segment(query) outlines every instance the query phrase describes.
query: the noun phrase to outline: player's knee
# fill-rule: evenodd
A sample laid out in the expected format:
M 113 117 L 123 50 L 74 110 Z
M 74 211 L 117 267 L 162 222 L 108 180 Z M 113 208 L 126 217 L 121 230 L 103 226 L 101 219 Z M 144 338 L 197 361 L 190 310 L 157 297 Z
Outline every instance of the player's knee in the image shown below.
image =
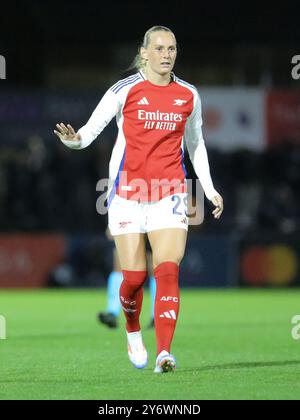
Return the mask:
M 132 259 L 128 259 L 127 261 L 122 261 L 121 267 L 121 271 L 146 271 L 147 269 L 147 267 L 146 262 Z
M 166 255 L 162 256 L 162 255 L 153 256 L 153 264 L 154 268 L 158 267 L 161 264 L 165 262 L 173 262 L 179 266 L 182 260 L 184 254 L 178 253 L 175 255 L 171 255 L 173 256 Z

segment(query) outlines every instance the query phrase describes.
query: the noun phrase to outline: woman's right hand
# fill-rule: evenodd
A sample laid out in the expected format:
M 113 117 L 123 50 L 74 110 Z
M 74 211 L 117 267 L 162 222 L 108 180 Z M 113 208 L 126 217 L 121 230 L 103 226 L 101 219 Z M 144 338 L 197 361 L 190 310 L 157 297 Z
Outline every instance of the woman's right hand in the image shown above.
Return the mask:
M 67 146 L 71 148 L 80 148 L 81 142 L 81 138 L 80 134 L 76 133 L 72 126 L 69 124 L 66 125 L 62 123 L 58 124 L 56 124 L 57 130 L 54 130 L 54 132 L 61 141 Z

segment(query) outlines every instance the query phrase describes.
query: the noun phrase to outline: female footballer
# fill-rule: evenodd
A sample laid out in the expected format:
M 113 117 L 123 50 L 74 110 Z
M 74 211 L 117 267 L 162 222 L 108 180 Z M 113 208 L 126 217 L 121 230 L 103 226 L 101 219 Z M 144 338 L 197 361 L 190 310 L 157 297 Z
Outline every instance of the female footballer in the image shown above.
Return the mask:
M 120 300 L 125 316 L 129 359 L 136 368 L 145 368 L 149 359 L 143 342 L 139 320 L 142 304 L 144 283 L 147 277 L 145 239 L 146 233 L 152 249 L 154 274 L 156 279 L 155 324 L 157 355 L 154 373 L 175 371 L 176 361 L 170 350 L 179 311 L 179 266 L 185 251 L 188 227 L 187 206 L 186 175 L 183 159 L 184 141 L 195 170 L 206 196 L 214 205 L 213 215 L 218 220 L 223 212 L 223 199 L 215 189 L 211 178 L 207 154 L 202 132 L 201 100 L 195 87 L 177 77 L 172 71 L 176 60 L 177 50 L 175 35 L 170 29 L 162 26 L 154 26 L 146 32 L 135 61 L 136 73 L 116 83 L 106 92 L 88 121 L 77 133 L 70 124 L 57 124 L 54 132 L 67 147 L 81 150 L 92 143 L 114 116 L 118 126 L 118 136 L 112 152 L 109 169 L 112 184 L 108 194 L 108 225 L 115 242 L 123 274 L 123 281 L 120 288 Z

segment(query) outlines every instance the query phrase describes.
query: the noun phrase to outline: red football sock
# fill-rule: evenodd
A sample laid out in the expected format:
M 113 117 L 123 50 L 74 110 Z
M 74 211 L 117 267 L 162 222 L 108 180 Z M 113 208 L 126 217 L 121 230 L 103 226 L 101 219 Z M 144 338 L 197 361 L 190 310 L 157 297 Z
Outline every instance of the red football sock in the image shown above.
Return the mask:
M 147 271 L 132 271 L 122 270 L 123 274 L 123 281 L 120 287 L 120 299 L 121 303 L 126 319 L 126 328 L 127 332 L 135 332 L 140 330 L 139 316 L 141 311 L 143 296 L 143 286 L 147 277 Z
M 177 264 L 173 262 L 164 262 L 157 266 L 154 271 L 154 275 L 156 279 L 155 317 L 155 329 L 157 345 L 157 355 L 163 350 L 170 352 L 170 348 L 177 321 L 179 309 L 179 286 L 178 282 L 179 272 L 179 268 Z

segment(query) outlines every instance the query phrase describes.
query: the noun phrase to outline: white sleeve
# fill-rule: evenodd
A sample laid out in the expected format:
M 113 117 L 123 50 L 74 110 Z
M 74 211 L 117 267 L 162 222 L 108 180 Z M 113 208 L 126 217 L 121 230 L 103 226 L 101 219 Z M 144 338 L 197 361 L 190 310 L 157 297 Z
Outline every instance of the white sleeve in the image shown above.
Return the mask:
M 109 123 L 112 119 L 117 113 L 119 108 L 118 101 L 116 94 L 109 89 L 102 98 L 86 124 L 77 131 L 81 137 L 80 146 L 76 149 L 82 149 L 90 145 Z
M 190 158 L 194 168 L 195 172 L 199 179 L 206 196 L 210 200 L 219 193 L 214 188 L 210 173 L 208 158 L 202 132 L 202 124 L 201 101 L 200 97 L 197 92 L 194 96 L 194 109 L 190 116 L 189 116 L 185 127 L 184 140 L 186 144 Z

